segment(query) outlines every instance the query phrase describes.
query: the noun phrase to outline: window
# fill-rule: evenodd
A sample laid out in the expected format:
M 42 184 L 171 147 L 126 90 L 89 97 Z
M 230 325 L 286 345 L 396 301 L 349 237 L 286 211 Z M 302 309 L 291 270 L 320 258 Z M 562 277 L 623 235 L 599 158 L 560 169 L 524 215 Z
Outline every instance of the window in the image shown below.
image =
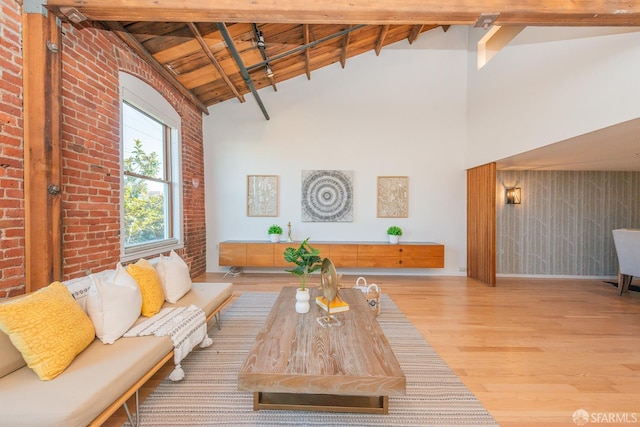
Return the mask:
M 123 95 L 121 104 L 122 136 L 121 146 L 122 158 L 122 226 L 121 241 L 125 260 L 159 253 L 182 246 L 182 218 L 180 182 L 179 135 L 174 120 L 162 112 L 162 103 L 158 104 L 159 100 L 154 101 L 152 95 L 159 96 L 152 88 L 135 78 L 122 73 Z M 152 90 L 145 95 L 153 99 L 140 99 L 146 94 L 140 89 Z M 126 80 L 137 80 L 133 86 L 126 86 Z

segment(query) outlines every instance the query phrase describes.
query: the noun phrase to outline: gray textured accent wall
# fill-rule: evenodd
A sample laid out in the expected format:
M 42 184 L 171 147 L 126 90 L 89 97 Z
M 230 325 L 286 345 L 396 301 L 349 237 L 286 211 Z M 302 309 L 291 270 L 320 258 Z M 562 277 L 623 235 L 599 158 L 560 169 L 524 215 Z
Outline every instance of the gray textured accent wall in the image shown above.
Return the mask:
M 497 171 L 496 270 L 498 274 L 596 276 L 617 276 L 618 266 L 611 231 L 617 228 L 640 228 L 640 172 L 558 171 Z M 505 187 L 521 187 L 523 202 L 519 205 L 505 205 Z

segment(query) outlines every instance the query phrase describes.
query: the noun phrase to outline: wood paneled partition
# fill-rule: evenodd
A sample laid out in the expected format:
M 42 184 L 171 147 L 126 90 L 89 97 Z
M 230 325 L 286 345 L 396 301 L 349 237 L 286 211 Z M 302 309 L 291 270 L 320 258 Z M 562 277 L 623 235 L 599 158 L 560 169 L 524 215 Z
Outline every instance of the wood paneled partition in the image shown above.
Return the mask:
M 494 286 L 496 281 L 496 192 L 495 188 L 496 178 L 496 163 L 492 163 L 467 170 L 467 276 Z

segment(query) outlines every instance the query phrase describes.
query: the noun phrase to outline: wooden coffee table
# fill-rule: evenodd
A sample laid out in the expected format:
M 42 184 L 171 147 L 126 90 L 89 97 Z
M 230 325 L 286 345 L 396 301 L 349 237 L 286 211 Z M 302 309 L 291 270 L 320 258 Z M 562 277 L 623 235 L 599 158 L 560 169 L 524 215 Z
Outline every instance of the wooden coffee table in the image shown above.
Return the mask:
M 254 392 L 254 410 L 265 409 L 290 409 L 341 412 L 354 412 L 388 414 L 388 395 L 405 395 L 406 379 L 389 344 L 361 292 L 353 289 L 341 289 L 340 296 L 351 306 L 349 311 L 335 315 L 344 323 L 339 327 L 322 328 L 316 319 L 326 313 L 315 304 L 315 297 L 320 295 L 320 289 L 311 289 L 311 310 L 305 314 L 295 313 L 295 287 L 284 287 L 267 317 L 264 328 L 258 333 L 254 344 L 238 374 L 238 390 Z

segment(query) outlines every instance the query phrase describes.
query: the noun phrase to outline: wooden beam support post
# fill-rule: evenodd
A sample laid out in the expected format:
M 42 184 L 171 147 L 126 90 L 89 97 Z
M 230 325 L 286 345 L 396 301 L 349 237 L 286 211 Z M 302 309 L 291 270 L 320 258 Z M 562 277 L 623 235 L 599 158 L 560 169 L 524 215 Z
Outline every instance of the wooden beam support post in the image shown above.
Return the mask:
M 477 45 L 477 68 L 480 69 L 490 61 L 493 57 L 519 34 L 525 27 L 523 26 L 511 26 L 507 27 L 493 26 L 482 38 Z
M 24 7 L 22 16 L 23 34 L 24 136 L 24 183 L 25 205 L 25 249 L 26 291 L 30 292 L 46 286 L 54 280 L 62 280 L 62 232 L 61 193 L 62 183 L 60 106 L 61 102 L 61 32 L 58 19 L 52 14 L 48 14 L 42 6 L 30 4 Z

